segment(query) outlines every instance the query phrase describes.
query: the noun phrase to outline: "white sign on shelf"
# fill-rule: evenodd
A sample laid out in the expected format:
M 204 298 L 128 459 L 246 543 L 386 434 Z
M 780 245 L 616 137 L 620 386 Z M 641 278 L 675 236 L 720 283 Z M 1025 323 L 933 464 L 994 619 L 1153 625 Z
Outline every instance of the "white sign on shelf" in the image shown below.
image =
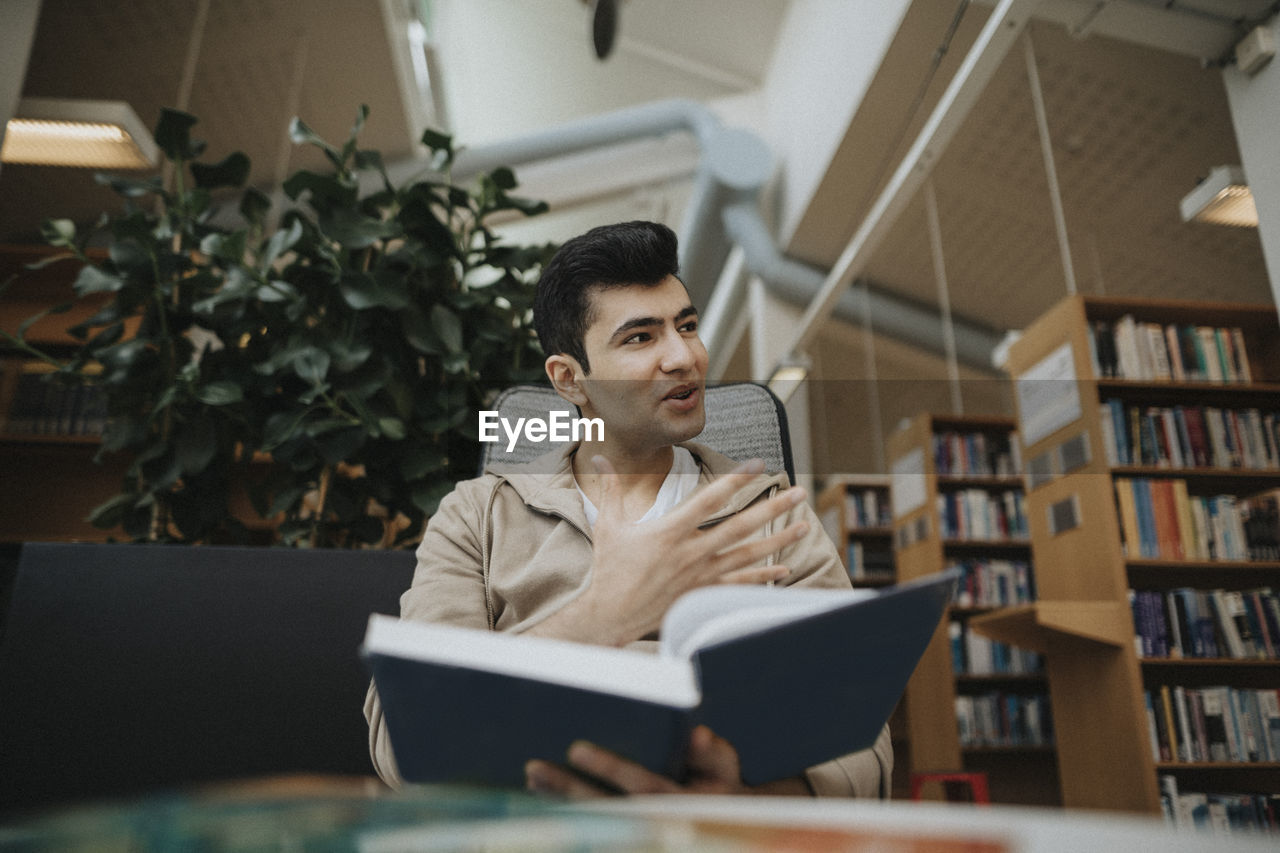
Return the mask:
M 925 470 L 925 461 L 922 449 L 917 448 L 895 461 L 892 466 L 891 498 L 894 518 L 900 518 L 925 503 L 926 497 Z
M 1024 446 L 1029 447 L 1061 428 L 1078 420 L 1082 411 L 1071 343 L 1067 341 L 1017 378 L 1016 387 L 1020 417 L 1020 429 Z

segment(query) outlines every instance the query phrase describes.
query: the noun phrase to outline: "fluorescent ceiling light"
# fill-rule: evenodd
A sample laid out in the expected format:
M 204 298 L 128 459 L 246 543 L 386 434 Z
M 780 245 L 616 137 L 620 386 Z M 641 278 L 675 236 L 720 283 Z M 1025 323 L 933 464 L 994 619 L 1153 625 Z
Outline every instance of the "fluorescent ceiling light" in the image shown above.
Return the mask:
M 767 384 L 768 388 L 785 404 L 798 388 L 806 379 L 809 373 L 809 364 L 807 359 L 791 356 L 781 362 L 775 369 Z
M 0 153 L 0 160 L 6 163 L 114 169 L 145 169 L 155 166 L 158 160 L 158 150 L 150 134 L 131 107 L 126 102 L 39 98 L 22 98 L 15 117 L 8 120 Z
M 1240 167 L 1225 165 L 1212 168 L 1208 177 L 1182 199 L 1180 206 L 1183 221 L 1197 221 L 1242 227 L 1258 227 L 1258 216 L 1255 203 Z

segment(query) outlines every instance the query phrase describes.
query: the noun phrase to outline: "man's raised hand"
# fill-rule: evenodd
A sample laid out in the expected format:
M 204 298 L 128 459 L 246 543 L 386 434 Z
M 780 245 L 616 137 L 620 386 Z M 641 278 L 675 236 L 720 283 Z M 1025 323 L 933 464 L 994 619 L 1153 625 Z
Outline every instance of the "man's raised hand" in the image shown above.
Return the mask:
M 681 594 L 699 587 L 722 583 L 762 583 L 784 579 L 790 572 L 785 566 L 754 566 L 759 561 L 802 538 L 808 532 L 808 523 L 798 520 L 766 536 L 756 535 L 770 522 L 788 513 L 805 498 L 804 490 L 792 487 L 705 528 L 700 526 L 727 504 L 733 495 L 760 474 L 764 466 L 757 460 L 745 463 L 701 489 L 660 518 L 638 524 L 625 520 L 622 492 L 612 465 L 601 455 L 591 460 L 602 480 L 596 525 L 593 529 L 593 558 L 587 585 L 577 599 L 533 629 L 531 633 L 605 645 L 624 645 L 656 630 L 668 608 Z

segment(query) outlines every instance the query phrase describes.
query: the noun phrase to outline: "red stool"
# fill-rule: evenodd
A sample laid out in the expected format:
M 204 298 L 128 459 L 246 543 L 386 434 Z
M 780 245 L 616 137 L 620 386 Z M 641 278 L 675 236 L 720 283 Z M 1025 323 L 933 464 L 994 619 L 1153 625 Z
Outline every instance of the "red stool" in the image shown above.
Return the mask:
M 990 800 L 986 772 L 924 772 L 911 774 L 911 799 L 917 801 L 921 799 L 921 791 L 924 784 L 931 782 L 942 783 L 947 802 L 971 802 L 977 804 L 988 804 Z M 968 786 L 968 796 L 961 796 L 961 786 Z

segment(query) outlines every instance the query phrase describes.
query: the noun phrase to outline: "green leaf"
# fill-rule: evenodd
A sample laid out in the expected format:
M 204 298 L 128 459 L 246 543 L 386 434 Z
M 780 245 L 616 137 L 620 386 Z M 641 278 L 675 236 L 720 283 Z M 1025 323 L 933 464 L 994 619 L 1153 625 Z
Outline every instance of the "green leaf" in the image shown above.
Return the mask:
M 270 208 L 271 204 L 269 197 L 258 189 L 249 186 L 245 191 L 241 199 L 239 211 L 251 225 L 262 225 L 265 219 L 266 214 Z
M 402 333 L 407 343 L 418 352 L 431 355 L 437 355 L 443 353 L 443 345 L 438 334 L 426 316 L 415 307 L 401 312 L 400 317 Z
M 295 218 L 288 229 L 277 230 L 271 237 L 265 250 L 259 261 L 259 269 L 265 273 L 283 253 L 295 245 L 303 233 L 301 223 Z
M 310 144 L 320 148 L 331 162 L 340 169 L 343 165 L 342 154 L 299 118 L 295 117 L 291 122 L 289 128 L 290 139 L 296 144 Z
M 340 372 L 347 373 L 352 371 L 364 364 L 373 353 L 372 343 L 361 340 L 353 341 L 331 340 L 327 347 L 333 359 L 333 364 Z
M 344 164 L 356 150 L 358 134 L 362 131 L 369 114 L 369 107 L 363 103 L 358 109 L 356 118 L 347 140 L 343 147 L 342 154 L 342 160 Z
M 43 239 L 51 245 L 60 247 L 75 248 L 76 227 L 73 221 L 68 219 L 48 219 L 41 225 L 41 234 Z
M 166 107 L 161 109 L 161 114 L 153 134 L 156 144 L 170 160 L 189 160 L 198 155 L 190 137 L 190 130 L 199 120 L 193 115 Z
M 293 360 L 293 367 L 298 376 L 309 383 L 316 384 L 323 382 L 327 374 L 331 361 L 329 354 L 323 350 L 316 347 L 307 346 L 296 354 Z
M 421 143 L 433 152 L 431 164 L 433 169 L 440 171 L 452 165 L 455 155 L 451 136 L 447 134 L 429 128 L 424 131 L 421 137 Z
M 212 420 L 208 418 L 199 418 L 186 424 L 175 439 L 175 462 L 183 474 L 193 474 L 203 471 L 215 457 L 217 450 L 217 432 Z
M 390 417 L 383 417 L 378 419 L 378 427 L 382 436 L 389 439 L 398 441 L 404 439 L 407 435 L 407 428 L 403 421 L 398 418 Z
M 431 316 L 431 326 L 445 346 L 449 353 L 459 353 L 462 349 L 462 332 L 461 323 L 456 314 L 444 305 L 437 304 L 432 307 Z
M 309 204 L 318 211 L 353 205 L 356 199 L 356 188 L 342 181 L 339 176 L 300 170 L 289 177 L 282 185 L 289 199 L 297 201 L 303 192 L 310 192 Z
M 121 278 L 104 272 L 101 268 L 90 265 L 82 267 L 73 285 L 74 291 L 80 296 L 96 293 L 111 292 L 118 292 L 124 286 L 124 282 Z
M 320 226 L 326 235 L 340 243 L 345 249 L 360 249 L 365 248 L 383 239 L 399 236 L 401 232 L 399 224 L 393 220 L 384 221 L 365 216 L 345 206 L 334 206 L 321 217 Z
M 264 303 L 277 303 L 300 298 L 297 289 L 287 282 L 279 280 L 274 280 L 266 284 L 262 285 L 254 291 L 254 297 Z
M 125 198 L 137 198 L 161 191 L 162 185 L 159 177 L 135 178 L 102 173 L 95 173 L 94 178 L 98 184 L 108 186 L 119 195 Z
M 242 152 L 237 151 L 232 153 L 217 164 L 190 163 L 190 170 L 197 186 L 206 189 L 213 189 L 221 187 L 238 187 L 244 185 L 248 178 L 250 170 L 250 159 Z
M 489 175 L 494 185 L 500 190 L 508 190 L 513 189 L 518 185 L 514 173 L 512 169 L 504 166 L 493 170 Z
M 454 486 L 453 482 L 448 479 L 424 482 L 414 487 L 412 497 L 413 502 L 425 515 L 431 515 L 435 513 L 442 499 L 452 491 Z
M 121 523 L 126 511 L 135 503 L 137 497 L 136 493 L 126 492 L 115 496 L 94 508 L 90 513 L 86 520 L 96 527 L 105 529 L 116 527 Z
M 443 469 L 447 463 L 447 459 L 436 450 L 415 443 L 404 455 L 401 462 L 400 471 L 407 482 L 421 479 L 427 475 Z
M 217 380 L 198 387 L 194 390 L 194 395 L 200 402 L 213 406 L 221 406 L 241 402 L 244 398 L 243 391 L 239 385 L 229 380 Z
M 345 273 L 340 282 L 339 289 L 344 300 L 352 309 L 359 310 L 380 307 L 396 310 L 403 308 L 409 304 L 409 296 L 402 278 L 391 276 L 376 277 L 367 273 Z

